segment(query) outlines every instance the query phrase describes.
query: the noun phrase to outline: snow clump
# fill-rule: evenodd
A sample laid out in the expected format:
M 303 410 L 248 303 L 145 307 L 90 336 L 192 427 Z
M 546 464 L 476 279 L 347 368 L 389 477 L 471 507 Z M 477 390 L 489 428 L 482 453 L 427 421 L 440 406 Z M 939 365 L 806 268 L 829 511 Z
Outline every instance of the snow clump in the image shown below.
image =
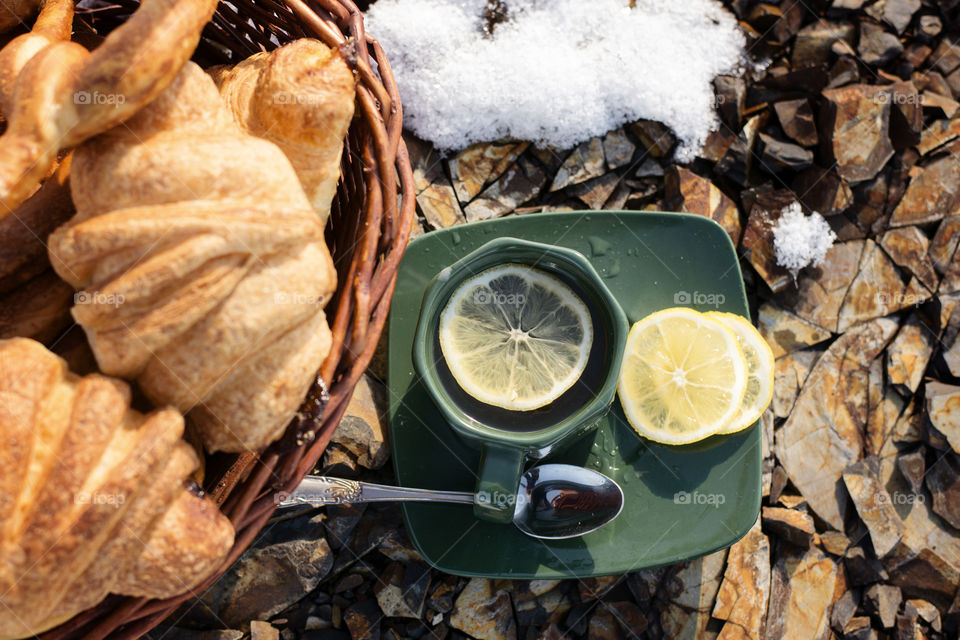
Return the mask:
M 442 150 L 458 150 L 476 142 L 513 138 L 566 149 L 577 143 L 638 119 L 656 120 L 670 126 L 680 140 L 676 161 L 691 161 L 711 131 L 718 126 L 712 82 L 717 75 L 740 73 L 745 42 L 735 17 L 716 0 L 636 0 L 634 8 L 628 0 L 506 0 L 507 21 L 496 24 L 491 34 L 484 33 L 486 0 L 379 0 L 369 8 L 364 23 L 389 55 L 402 100 L 406 127 Z

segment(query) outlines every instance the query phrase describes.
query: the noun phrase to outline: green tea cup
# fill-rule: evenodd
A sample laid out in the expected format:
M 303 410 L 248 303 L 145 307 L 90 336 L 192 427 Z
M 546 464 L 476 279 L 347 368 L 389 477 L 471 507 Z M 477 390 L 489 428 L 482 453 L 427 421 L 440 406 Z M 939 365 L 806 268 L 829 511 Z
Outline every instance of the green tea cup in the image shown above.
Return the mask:
M 488 521 L 506 523 L 512 520 L 521 475 L 528 460 L 541 458 L 583 435 L 607 412 L 613 400 L 628 330 L 626 315 L 589 261 L 578 251 L 507 237 L 490 241 L 437 274 L 425 290 L 413 346 L 413 364 L 425 387 L 455 433 L 468 445 L 479 449 L 481 455 L 474 505 L 475 516 Z M 474 399 L 462 390 L 449 372 L 439 344 L 440 316 L 450 297 L 465 280 L 484 271 L 503 264 L 527 265 L 543 271 L 563 281 L 583 300 L 590 312 L 593 325 L 593 341 L 585 370 L 576 383 L 546 407 L 529 411 L 516 411 L 499 408 Z

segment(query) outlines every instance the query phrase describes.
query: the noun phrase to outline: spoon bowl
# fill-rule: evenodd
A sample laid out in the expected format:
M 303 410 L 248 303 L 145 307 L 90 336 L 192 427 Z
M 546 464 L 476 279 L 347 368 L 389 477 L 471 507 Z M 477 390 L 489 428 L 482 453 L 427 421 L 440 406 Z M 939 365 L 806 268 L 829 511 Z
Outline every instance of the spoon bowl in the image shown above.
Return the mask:
M 622 509 L 624 500 L 623 493 L 617 482 L 596 471 L 567 464 L 545 464 L 530 469 L 522 475 L 512 521 L 519 530 L 529 536 L 542 539 L 565 539 L 581 536 L 596 530 L 614 520 Z M 473 505 L 476 500 L 475 494 L 468 492 L 431 490 L 397 487 L 322 476 L 306 476 L 298 487 L 291 494 L 278 493 L 278 506 L 285 507 L 307 504 L 316 506 L 320 505 L 392 501 L 448 502 Z
M 513 522 L 522 532 L 533 537 L 545 539 L 564 539 L 581 536 L 601 528 L 616 518 L 622 510 L 624 499 L 623 491 L 616 482 L 599 472 L 586 468 L 563 464 L 546 464 L 530 469 L 522 475 Z

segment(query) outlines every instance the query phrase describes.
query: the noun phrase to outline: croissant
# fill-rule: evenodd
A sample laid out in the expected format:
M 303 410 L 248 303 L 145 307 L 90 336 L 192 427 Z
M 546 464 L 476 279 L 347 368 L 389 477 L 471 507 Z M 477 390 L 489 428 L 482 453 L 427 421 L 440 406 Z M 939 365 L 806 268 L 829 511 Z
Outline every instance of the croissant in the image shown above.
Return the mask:
M 45 0 L 32 31 L 11 40 L 0 52 L 0 112 L 7 120 L 7 129 L 0 138 L 0 219 L 16 208 L 33 193 L 55 163 L 59 151 L 73 146 L 124 121 L 152 99 L 171 82 L 197 45 L 202 28 L 212 15 L 218 0 L 144 0 L 130 19 L 107 36 L 91 54 L 81 45 L 69 41 L 73 14 L 73 0 Z
M 53 339 L 70 324 L 70 309 L 74 293 L 71 287 L 58 278 L 50 267 L 45 241 L 50 232 L 71 217 L 74 211 L 69 189 L 69 155 L 41 188 L 11 214 L 0 218 L 0 339 L 18 336 L 31 337 L 44 342 Z
M 125 382 L 95 374 L 79 377 L 68 370 L 65 362 L 33 340 L 18 338 L 0 341 L 0 436 L 5 444 L 0 450 L 0 638 L 20 638 L 35 635 L 98 603 L 110 592 L 138 596 L 167 598 L 195 587 L 224 561 L 235 536 L 231 524 L 214 503 L 185 481 L 199 464 L 195 451 L 180 438 L 184 428 L 183 416 L 168 407 L 145 415 L 129 408 L 130 390 Z
M 86 333 L 102 372 L 138 381 L 146 396 L 158 405 L 168 404 L 188 413 L 208 451 L 258 450 L 281 436 L 313 381 L 330 347 L 331 337 L 323 308 L 335 289 L 336 273 L 323 237 L 323 226 L 313 212 L 288 160 L 274 144 L 242 133 L 233 122 L 209 76 L 189 62 L 167 90 L 124 125 L 86 142 L 75 150 L 71 173 L 71 191 L 78 214 L 49 237 L 50 260 L 58 274 L 80 292 L 71 313 Z
M 339 179 L 339 165 L 345 136 L 354 113 L 355 77 L 338 52 L 313 39 L 299 39 L 273 51 L 258 53 L 232 67 L 217 67 L 210 70 L 236 122 L 248 133 L 274 142 L 290 160 L 315 211 L 326 221 Z

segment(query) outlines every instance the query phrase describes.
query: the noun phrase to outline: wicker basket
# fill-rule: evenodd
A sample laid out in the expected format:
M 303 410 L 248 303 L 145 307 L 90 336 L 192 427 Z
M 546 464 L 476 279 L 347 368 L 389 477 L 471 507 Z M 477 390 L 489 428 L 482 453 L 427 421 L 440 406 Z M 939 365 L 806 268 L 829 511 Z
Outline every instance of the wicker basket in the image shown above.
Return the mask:
M 340 50 L 355 69 L 358 85 L 356 114 L 348 133 L 341 166 L 341 180 L 327 227 L 327 239 L 338 273 L 338 291 L 326 310 L 333 335 L 332 349 L 321 369 L 319 377 L 283 439 L 259 455 L 219 455 L 208 459 L 206 487 L 236 528 L 236 541 L 224 564 L 196 590 L 164 601 L 110 595 L 104 602 L 41 636 L 44 640 L 65 639 L 134 639 L 147 632 L 185 601 L 212 584 L 251 543 L 273 513 L 276 493 L 292 490 L 317 463 L 344 412 L 356 384 L 369 363 L 385 323 L 401 256 L 408 240 L 415 206 L 415 196 L 409 159 L 401 137 L 402 115 L 397 89 L 382 47 L 365 33 L 361 13 L 350 0 L 231 0 L 230 5 L 222 3 L 206 28 L 194 59 L 203 66 L 237 62 L 258 51 L 268 50 L 300 37 L 314 37 Z M 137 8 L 136 0 L 122 0 L 86 10 L 78 9 L 75 31 L 92 27 L 100 34 L 121 23 Z

